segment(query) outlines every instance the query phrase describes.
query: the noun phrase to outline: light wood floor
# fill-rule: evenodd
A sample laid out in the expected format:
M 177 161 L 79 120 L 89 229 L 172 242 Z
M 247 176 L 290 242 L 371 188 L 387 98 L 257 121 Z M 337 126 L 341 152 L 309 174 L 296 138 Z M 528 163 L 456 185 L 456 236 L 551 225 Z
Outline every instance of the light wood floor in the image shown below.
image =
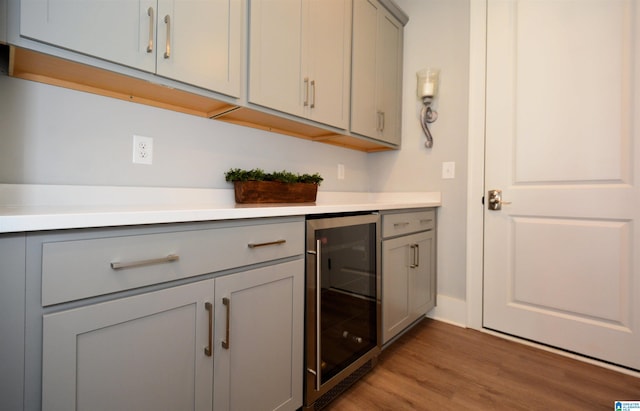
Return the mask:
M 614 400 L 640 400 L 640 379 L 483 333 L 427 319 L 423 321 L 394 344 L 383 352 L 376 367 L 341 396 L 334 400 L 325 410 L 338 411 L 384 410 L 571 410 L 614 410 Z

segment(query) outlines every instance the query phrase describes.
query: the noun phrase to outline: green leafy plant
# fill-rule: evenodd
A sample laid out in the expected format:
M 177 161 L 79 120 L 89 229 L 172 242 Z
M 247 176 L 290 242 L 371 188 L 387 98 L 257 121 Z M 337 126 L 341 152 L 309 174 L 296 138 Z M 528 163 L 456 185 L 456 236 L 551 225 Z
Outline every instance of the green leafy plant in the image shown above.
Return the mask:
M 237 168 L 233 168 L 226 172 L 225 173 L 225 180 L 228 182 L 243 181 L 276 181 L 286 183 L 306 183 L 320 185 L 323 179 L 319 173 L 309 174 L 297 174 L 285 170 L 269 173 L 264 172 L 262 169 L 256 169 L 246 170 Z

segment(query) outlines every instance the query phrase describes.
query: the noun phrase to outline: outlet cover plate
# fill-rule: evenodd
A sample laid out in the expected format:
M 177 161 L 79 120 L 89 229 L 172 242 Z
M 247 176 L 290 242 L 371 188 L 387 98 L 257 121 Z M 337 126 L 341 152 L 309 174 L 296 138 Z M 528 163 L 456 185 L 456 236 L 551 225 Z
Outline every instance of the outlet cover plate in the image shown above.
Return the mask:
M 455 178 L 455 162 L 443 162 L 442 165 L 442 178 L 445 179 L 451 179 Z
M 153 161 L 153 138 L 144 136 L 134 135 L 133 138 L 133 164 L 140 164 L 151 165 Z

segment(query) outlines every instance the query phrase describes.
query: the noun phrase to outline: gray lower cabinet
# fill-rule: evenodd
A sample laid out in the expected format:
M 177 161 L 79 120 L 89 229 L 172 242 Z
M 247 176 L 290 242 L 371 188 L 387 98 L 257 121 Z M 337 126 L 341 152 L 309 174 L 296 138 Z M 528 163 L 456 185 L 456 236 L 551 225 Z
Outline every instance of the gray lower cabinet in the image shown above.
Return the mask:
M 25 327 L 24 319 L 25 311 L 25 234 L 0 234 L 0 373 L 0 410 L 18 410 L 23 409 Z
M 303 264 L 301 259 L 153 292 L 45 315 L 43 319 L 43 410 L 262 410 L 295 410 L 302 404 L 302 364 Z M 209 324 L 209 311 L 214 317 L 213 323 Z
M 385 212 L 382 216 L 382 321 L 382 333 L 383 345 L 390 342 L 408 327 L 426 314 L 436 303 L 435 210 L 425 210 L 393 213 Z
M 295 410 L 302 405 L 303 366 L 302 362 L 304 297 L 304 265 L 302 259 L 217 278 L 215 293 L 214 390 L 214 410 Z
M 0 238 L 0 256 L 15 255 L 14 281 L 3 280 L 21 300 L 24 311 L 16 311 L 15 319 L 25 319 L 14 324 L 1 319 L 2 334 L 9 331 L 16 333 L 15 340 L 0 340 L 9 350 L 1 359 L 17 357 L 9 363 L 17 374 L 6 382 L 18 392 L 8 397 L 0 397 L 0 409 L 56 410 L 295 410 L 302 406 L 304 266 L 304 217 L 154 225 L 149 226 L 40 232 Z M 18 351 L 19 336 L 24 336 L 24 352 Z
M 205 303 L 211 303 L 214 290 L 214 279 L 195 283 L 44 315 L 43 321 L 42 410 L 212 410 L 213 357 L 203 352 L 208 345 L 209 324 Z

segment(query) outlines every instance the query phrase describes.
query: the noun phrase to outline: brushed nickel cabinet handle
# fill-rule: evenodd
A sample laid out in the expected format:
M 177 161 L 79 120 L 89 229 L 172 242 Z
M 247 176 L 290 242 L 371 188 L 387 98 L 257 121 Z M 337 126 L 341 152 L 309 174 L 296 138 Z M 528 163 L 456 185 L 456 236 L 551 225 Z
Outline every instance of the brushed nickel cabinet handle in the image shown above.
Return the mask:
M 171 50 L 170 29 L 171 31 L 170 16 L 166 15 L 164 19 L 164 21 L 166 24 L 166 30 L 167 28 L 166 35 L 166 46 L 164 56 L 165 60 L 170 58 Z
M 147 13 L 149 17 L 149 32 L 148 43 L 147 50 L 146 48 L 147 53 L 152 53 L 153 51 L 154 43 L 153 45 L 154 35 L 154 9 L 150 6 L 147 11 Z
M 225 305 L 227 309 L 226 312 L 226 338 L 221 344 L 224 349 L 229 349 L 230 347 L 230 299 L 226 297 L 225 296 L 222 300 L 223 305 Z
M 315 83 L 316 85 L 315 80 L 313 80 L 310 82 L 311 86 L 311 101 L 310 108 L 315 108 L 316 90 Z
M 410 247 L 412 255 L 411 256 L 411 263 L 409 266 L 409 268 L 415 268 L 417 267 L 416 262 L 416 245 L 414 244 L 413 243 Z
M 377 123 L 376 128 L 378 132 L 383 132 L 385 127 L 385 115 L 384 111 L 379 110 L 378 112 L 377 110 Z
M 256 243 L 249 243 L 248 246 L 250 248 L 257 248 L 267 246 L 276 245 L 280 245 L 286 243 L 286 240 L 282 239 L 281 240 L 271 241 L 272 242 Z
M 419 244 L 415 243 L 417 244 L 414 244 L 415 248 L 415 266 L 416 268 L 420 266 L 420 257 Z
M 118 270 L 158 264 L 167 263 L 179 260 L 179 256 L 175 254 L 171 254 L 167 256 L 159 258 L 143 260 L 134 261 L 130 262 L 111 262 L 110 267 L 114 270 Z
M 408 224 L 409 226 L 409 222 L 398 222 L 393 224 L 394 228 L 398 228 L 407 226 Z
M 212 355 L 212 345 L 213 323 L 213 306 L 210 302 L 206 302 L 205 304 L 205 308 L 208 312 L 208 346 L 204 348 L 204 352 L 206 356 L 211 357 Z
M 304 97 L 303 106 L 306 107 L 309 105 L 309 78 L 305 77 L 303 81 L 304 83 L 304 87 L 305 93 Z

